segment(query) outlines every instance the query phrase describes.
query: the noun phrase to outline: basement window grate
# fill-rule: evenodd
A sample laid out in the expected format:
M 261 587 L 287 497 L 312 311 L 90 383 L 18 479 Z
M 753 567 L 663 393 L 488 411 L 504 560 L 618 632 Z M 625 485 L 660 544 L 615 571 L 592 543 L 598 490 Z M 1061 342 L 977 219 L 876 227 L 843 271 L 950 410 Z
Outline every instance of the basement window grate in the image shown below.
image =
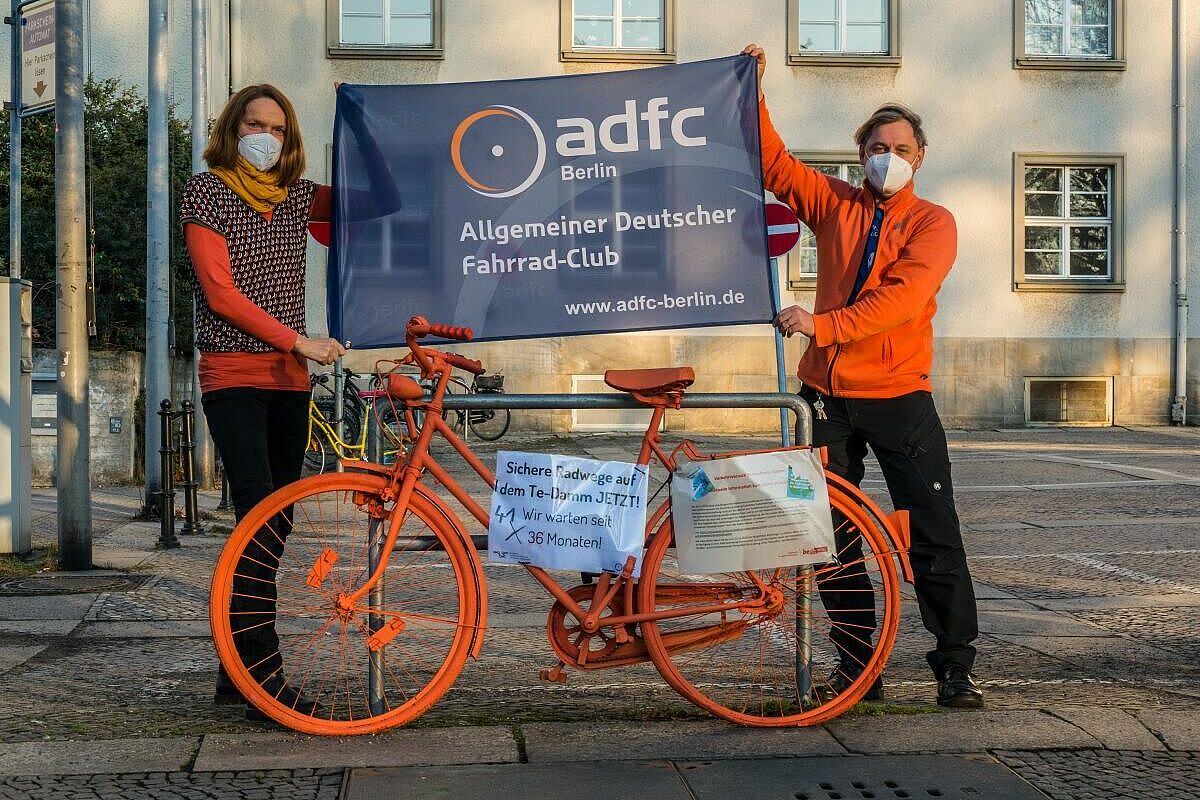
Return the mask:
M 1114 424 L 1113 379 L 1110 375 L 1087 377 L 1025 377 L 1025 413 L 1026 423 L 1031 426 L 1110 426 Z

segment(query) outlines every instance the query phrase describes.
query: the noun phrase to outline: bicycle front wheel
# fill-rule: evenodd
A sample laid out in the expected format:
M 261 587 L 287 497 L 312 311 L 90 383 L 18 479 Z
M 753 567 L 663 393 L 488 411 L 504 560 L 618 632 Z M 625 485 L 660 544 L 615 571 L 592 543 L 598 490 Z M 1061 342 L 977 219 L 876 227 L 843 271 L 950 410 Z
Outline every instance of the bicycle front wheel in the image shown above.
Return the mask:
M 487 441 L 495 441 L 502 437 L 508 429 L 510 422 L 510 411 L 506 409 L 477 409 L 468 411 L 468 419 L 472 433 L 482 440 Z
M 640 630 L 661 676 L 683 696 L 718 717 L 750 726 L 801 726 L 821 723 L 845 711 L 864 695 L 881 672 L 895 641 L 900 609 L 899 578 L 887 538 L 861 504 L 835 486 L 829 486 L 840 563 L 699 576 L 682 574 L 676 562 L 670 515 L 664 519 L 647 548 L 638 590 L 642 612 L 684 610 L 689 605 L 710 607 L 708 611 L 643 623 Z M 712 607 L 747 601 L 748 606 L 711 611 Z M 847 683 L 838 693 L 834 683 Z
M 373 733 L 411 721 L 425 712 L 449 689 L 468 656 L 478 622 L 478 580 L 462 541 L 461 526 L 436 503 L 417 490 L 403 518 L 383 495 L 388 479 L 378 475 L 340 473 L 305 478 L 266 497 L 235 528 L 217 563 L 210 596 L 210 620 L 217 652 L 234 685 L 251 703 L 280 724 L 309 734 L 340 735 Z M 400 528 L 384 574 L 376 588 L 357 602 L 347 600 L 371 575 L 372 555 L 393 527 Z

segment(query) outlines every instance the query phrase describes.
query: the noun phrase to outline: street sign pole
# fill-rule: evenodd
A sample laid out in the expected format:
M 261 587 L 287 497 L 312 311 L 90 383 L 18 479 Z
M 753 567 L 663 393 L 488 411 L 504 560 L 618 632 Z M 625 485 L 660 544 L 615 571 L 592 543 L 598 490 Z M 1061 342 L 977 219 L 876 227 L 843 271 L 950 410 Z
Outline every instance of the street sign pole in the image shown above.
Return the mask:
M 767 224 L 768 251 L 770 255 L 772 296 L 776 314 L 781 310 L 782 303 L 778 259 L 787 253 L 797 244 L 800 234 L 799 220 L 792 208 L 777 202 L 766 203 L 764 216 Z M 777 376 L 777 388 L 780 393 L 787 391 L 787 382 L 783 335 L 778 329 L 774 329 L 774 334 Z M 787 412 L 781 409 L 780 413 L 782 445 L 787 446 L 791 445 L 791 431 L 788 424 Z
M 192 120 L 191 124 L 192 140 L 192 171 L 196 174 L 205 170 L 203 154 L 207 144 L 208 122 L 208 64 L 206 0 L 192 0 Z M 193 346 L 192 357 L 192 390 L 193 402 L 197 408 L 194 431 L 196 472 L 195 479 L 201 487 L 211 488 L 215 485 L 214 450 L 200 399 L 199 370 L 199 350 Z M 195 327 L 195 310 L 193 305 L 193 342 Z
M 8 346 L 0 351 L 3 369 L 0 373 L 0 399 L 7 400 L 6 409 L 0 416 L 0 473 L 0 503 L 9 504 L 12 512 L 6 521 L 0 521 L 0 554 L 24 553 L 31 548 L 31 451 L 23 450 L 21 437 L 31 435 L 28 428 L 22 429 L 22 422 L 31 404 L 31 379 L 27 390 L 20 362 L 20 348 L 14 352 L 13 344 L 21 341 L 22 330 L 18 304 L 11 302 L 9 285 L 4 285 L 4 296 L 0 298 L 0 317 L 8 321 L 3 328 L 8 337 Z M 21 121 L 20 109 L 21 87 L 21 27 L 20 0 L 11 0 L 11 16 L 4 20 L 10 24 L 11 58 L 10 62 L 9 145 L 10 158 L 8 284 L 21 284 Z
M 58 411 L 56 481 L 58 500 L 59 565 L 66 570 L 92 569 L 92 529 L 89 460 L 90 450 L 88 336 L 87 332 L 84 122 L 82 43 L 83 25 L 82 0 L 55 0 L 55 106 L 56 122 L 55 151 L 58 387 Z
M 167 0 L 149 0 L 148 96 L 147 256 L 146 261 L 146 345 L 145 368 L 146 375 L 145 430 L 145 501 L 147 508 L 158 508 L 164 481 L 158 454 L 162 445 L 156 413 L 161 402 L 170 398 L 169 328 L 170 308 L 169 258 L 168 253 L 169 231 L 167 97 Z

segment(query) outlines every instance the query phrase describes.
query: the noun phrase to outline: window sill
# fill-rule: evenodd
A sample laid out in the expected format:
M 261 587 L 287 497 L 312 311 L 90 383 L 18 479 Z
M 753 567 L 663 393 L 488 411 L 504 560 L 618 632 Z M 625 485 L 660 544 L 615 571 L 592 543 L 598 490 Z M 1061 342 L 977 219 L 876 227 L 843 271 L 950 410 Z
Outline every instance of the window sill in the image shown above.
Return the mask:
M 1026 278 L 1015 281 L 1012 289 L 1017 292 L 1101 293 L 1122 293 L 1126 290 L 1124 282 L 1105 280 L 1059 279 L 1037 280 L 1030 280 Z
M 656 51 L 605 50 L 565 50 L 560 52 L 560 61 L 606 62 L 649 63 L 676 63 L 676 56 L 675 52 Z
M 882 54 L 867 54 L 855 53 L 839 54 L 831 53 L 811 54 L 789 53 L 787 57 L 788 66 L 832 66 L 855 67 L 900 67 L 902 58 L 898 55 Z
M 1093 71 L 1124 71 L 1126 67 L 1126 61 L 1115 59 L 1090 59 L 1047 57 L 1020 56 L 1014 59 L 1014 69 L 1066 70 Z
M 444 49 L 440 47 L 402 47 L 339 45 L 327 47 L 327 57 L 331 59 L 385 59 L 442 60 L 444 56 Z

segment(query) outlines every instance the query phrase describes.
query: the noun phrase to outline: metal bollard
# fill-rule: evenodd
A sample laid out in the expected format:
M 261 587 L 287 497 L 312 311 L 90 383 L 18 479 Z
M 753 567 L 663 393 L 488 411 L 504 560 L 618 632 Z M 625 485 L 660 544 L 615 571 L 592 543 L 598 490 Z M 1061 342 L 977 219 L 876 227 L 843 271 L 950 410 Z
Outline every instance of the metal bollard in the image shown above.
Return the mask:
M 203 535 L 205 531 L 199 520 L 198 495 L 198 483 L 196 476 L 194 431 L 194 405 L 188 400 L 184 400 L 181 405 L 180 420 L 180 446 L 182 466 L 182 480 L 180 484 L 184 492 L 185 508 L 185 521 L 180 533 L 184 535 Z
M 175 534 L 174 525 L 174 472 L 173 421 L 172 404 L 170 399 L 163 399 L 160 405 L 160 449 L 162 481 L 159 506 L 160 514 L 160 536 L 156 544 L 157 548 L 168 549 L 179 547 L 180 543 Z

